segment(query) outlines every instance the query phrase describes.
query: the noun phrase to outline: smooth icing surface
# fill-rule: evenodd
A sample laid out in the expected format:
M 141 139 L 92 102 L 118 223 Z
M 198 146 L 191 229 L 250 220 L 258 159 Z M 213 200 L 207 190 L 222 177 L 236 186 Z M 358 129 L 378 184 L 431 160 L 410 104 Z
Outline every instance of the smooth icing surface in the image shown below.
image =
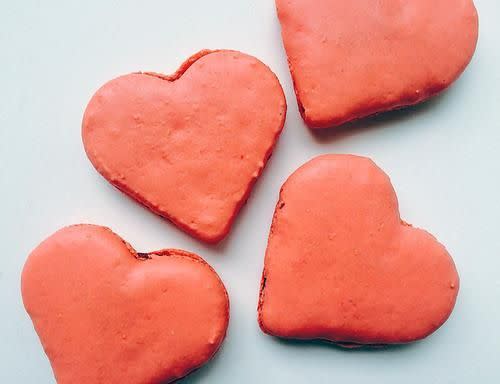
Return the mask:
M 148 254 L 138 254 L 118 236 L 106 228 L 92 225 L 79 225 L 62 229 L 41 243 L 29 256 L 22 274 L 22 294 L 25 307 L 31 317 L 59 384 L 116 384 L 163 384 L 184 376 L 202 365 L 214 355 L 224 339 L 229 319 L 229 300 L 223 284 L 213 269 L 198 256 L 179 250 L 165 250 Z
M 447 88 L 462 72 L 472 58 L 478 37 L 478 17 L 472 0 L 382 0 L 378 1 L 308 0 L 276 0 L 283 38 L 301 112 L 308 126 L 318 128 L 334 126 L 376 113 L 420 102 Z
M 87 155 L 95 167 L 108 181 L 158 214 L 165 217 L 190 234 L 206 242 L 217 242 L 227 234 L 237 213 L 248 197 L 251 189 L 270 156 L 284 124 L 286 112 L 286 103 L 282 89 L 277 78 L 271 70 L 256 58 L 234 51 L 203 51 L 186 61 L 175 75 L 169 76 L 150 73 L 129 74 L 110 81 L 97 91 L 87 106 L 83 120 L 82 136 Z
M 412 227 L 400 220 L 397 198 L 388 176 L 369 159 L 350 155 L 324 155 L 311 160 L 290 176 L 283 186 L 274 216 L 266 254 L 259 305 L 259 322 L 263 332 L 283 338 L 312 339 L 324 339 L 340 343 L 377 344 L 407 343 L 426 337 L 444 323 L 453 309 L 459 288 L 459 279 L 453 260 L 444 247 L 431 235 L 423 230 Z

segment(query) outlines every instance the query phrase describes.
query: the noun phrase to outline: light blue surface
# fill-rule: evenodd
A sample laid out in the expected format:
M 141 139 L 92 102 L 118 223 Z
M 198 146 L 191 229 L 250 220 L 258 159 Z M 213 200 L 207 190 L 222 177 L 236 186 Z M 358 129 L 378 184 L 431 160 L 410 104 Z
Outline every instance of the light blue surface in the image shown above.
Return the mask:
M 299 118 L 272 0 L 98 1 L 0 1 L 0 187 L 2 199 L 0 218 L 1 249 L 0 262 L 0 383 L 54 383 L 50 367 L 22 305 L 19 290 L 19 275 L 28 252 L 53 231 L 69 223 L 90 222 L 109 226 L 141 251 L 172 247 L 183 248 L 200 254 L 216 268 L 226 284 L 231 298 L 231 326 L 223 348 L 214 361 L 187 379 L 183 383 L 366 383 L 500 383 L 500 234 L 500 123 L 497 115 L 500 105 L 500 3 L 496 0 L 475 0 L 480 16 L 480 39 L 475 57 L 460 80 L 442 96 L 424 105 L 360 122 L 355 129 L 312 136 Z M 256 320 L 257 296 L 268 230 L 281 184 L 292 171 L 317 154 L 332 152 L 369 155 L 390 175 L 398 193 L 403 219 L 432 232 L 445 244 L 454 257 L 461 276 L 461 290 L 455 311 L 445 326 L 427 340 L 413 345 L 373 351 L 345 351 L 323 343 L 295 343 L 279 341 L 260 333 Z M 203 48 L 232 48 L 252 54 L 266 62 L 278 75 L 284 87 L 289 105 L 287 125 L 274 155 L 226 242 L 216 247 L 202 245 L 114 190 L 95 172 L 85 156 L 80 139 L 80 123 L 83 110 L 92 93 L 107 80 L 124 73 L 141 70 L 172 73 L 186 57 Z

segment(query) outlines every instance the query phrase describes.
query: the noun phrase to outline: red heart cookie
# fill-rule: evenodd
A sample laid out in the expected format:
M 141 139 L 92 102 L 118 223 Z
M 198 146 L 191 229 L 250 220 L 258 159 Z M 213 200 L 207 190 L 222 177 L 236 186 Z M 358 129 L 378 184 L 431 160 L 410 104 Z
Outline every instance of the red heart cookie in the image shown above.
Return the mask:
M 110 81 L 97 91 L 87 106 L 83 120 L 82 136 L 87 155 L 95 167 L 110 183 L 197 238 L 209 242 L 217 242 L 227 234 L 237 213 L 246 200 L 254 183 L 261 173 L 283 128 L 286 112 L 286 102 L 279 81 L 272 71 L 256 58 L 234 51 L 203 51 L 192 57 L 172 76 L 144 73 L 129 74 Z
M 283 185 L 269 237 L 259 301 L 259 322 L 263 332 L 283 338 L 312 339 L 324 339 L 339 343 L 378 344 L 408 343 L 426 337 L 442 325 L 449 316 L 454 306 L 459 287 L 459 279 L 453 260 L 444 247 L 429 233 L 412 227 L 400 220 L 397 197 L 387 175 L 367 158 L 345 155 L 326 155 L 315 158 L 298 169 Z
M 229 300 L 223 284 L 214 270 L 198 256 L 181 250 L 165 250 L 139 255 L 123 240 L 107 228 L 90 225 L 79 225 L 62 229 L 41 243 L 29 256 L 22 274 L 22 294 L 25 307 L 31 317 L 59 384 L 83 383 L 88 384 L 149 384 L 170 382 L 186 375 L 209 360 L 219 348 L 225 336 L 229 315 Z
M 444 90 L 461 74 L 471 59 L 475 49 L 478 35 L 478 17 L 472 0 L 389 0 L 367 1 L 323 0 L 276 0 L 283 38 L 301 112 L 307 125 L 314 129 L 334 126 L 380 112 L 418 103 Z

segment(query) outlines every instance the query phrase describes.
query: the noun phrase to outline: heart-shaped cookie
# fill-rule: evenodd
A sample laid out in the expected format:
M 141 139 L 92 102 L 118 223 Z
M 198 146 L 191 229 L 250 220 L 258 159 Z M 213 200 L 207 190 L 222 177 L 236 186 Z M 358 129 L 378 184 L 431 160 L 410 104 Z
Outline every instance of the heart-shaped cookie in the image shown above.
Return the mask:
M 478 37 L 478 17 L 472 0 L 388 0 L 366 1 L 324 0 L 276 0 L 283 38 L 301 112 L 307 125 L 314 129 L 339 125 L 346 122 L 380 112 L 418 103 L 447 88 L 462 72 L 472 58 Z
M 400 220 L 397 197 L 387 175 L 368 158 L 346 155 L 324 155 L 311 160 L 291 175 L 282 188 L 269 237 L 259 301 L 259 322 L 263 332 L 283 338 L 312 339 L 324 339 L 339 343 L 378 344 L 408 343 L 426 337 L 444 323 L 453 309 L 459 287 L 459 279 L 453 260 L 444 247 L 429 233 L 412 227 Z
M 110 81 L 97 91 L 87 106 L 83 120 L 82 136 L 87 155 L 97 170 L 112 184 L 156 213 L 168 219 L 190 234 L 204 241 L 217 242 L 227 234 L 237 213 L 246 200 L 254 183 L 261 173 L 283 128 L 286 112 L 286 101 L 278 79 L 270 69 L 256 58 L 234 51 L 203 51 L 192 57 L 172 76 L 149 73 L 129 74 Z
M 229 315 L 229 300 L 223 284 L 214 270 L 198 256 L 181 250 L 165 250 L 139 255 L 122 239 L 107 228 L 90 225 L 79 225 L 62 229 L 41 243 L 29 256 L 22 274 L 22 294 L 25 307 L 31 317 L 59 384 L 83 383 L 88 384 L 164 384 L 184 376 L 208 361 L 219 348 L 225 336 Z

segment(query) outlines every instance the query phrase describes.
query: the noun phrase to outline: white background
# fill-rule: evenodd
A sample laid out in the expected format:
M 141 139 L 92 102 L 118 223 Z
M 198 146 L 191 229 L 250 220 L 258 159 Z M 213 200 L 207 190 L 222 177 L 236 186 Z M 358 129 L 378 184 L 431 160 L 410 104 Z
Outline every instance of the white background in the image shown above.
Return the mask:
M 0 383 L 54 383 L 51 369 L 22 304 L 19 287 L 21 268 L 30 250 L 54 231 L 68 224 L 87 222 L 109 226 L 142 252 L 174 246 L 198 253 L 216 268 L 227 286 L 231 301 L 231 322 L 226 342 L 215 360 L 182 382 L 186 383 L 343 383 L 500 383 L 500 226 L 500 123 L 496 114 L 500 105 L 500 3 L 496 0 L 475 0 L 480 16 L 480 39 L 474 60 L 459 81 L 445 94 L 420 106 L 368 119 L 342 129 L 312 134 L 300 120 L 284 53 L 273 0 L 95 1 L 0 1 L 0 186 L 2 201 L 0 216 Z M 461 276 L 461 289 L 455 311 L 443 328 L 421 343 L 378 350 L 345 351 L 325 343 L 301 343 L 280 341 L 261 333 L 255 320 L 258 290 L 269 225 L 282 181 L 302 163 L 321 153 L 353 153 L 371 156 L 391 177 L 398 193 L 403 219 L 432 232 L 451 251 Z M 172 73 L 186 57 L 203 48 L 228 48 L 250 53 L 267 63 L 279 75 L 290 105 L 285 129 L 271 160 L 226 241 L 215 247 L 201 244 L 115 190 L 97 174 L 84 154 L 80 136 L 81 115 L 92 93 L 106 81 L 118 75 L 139 70 Z

